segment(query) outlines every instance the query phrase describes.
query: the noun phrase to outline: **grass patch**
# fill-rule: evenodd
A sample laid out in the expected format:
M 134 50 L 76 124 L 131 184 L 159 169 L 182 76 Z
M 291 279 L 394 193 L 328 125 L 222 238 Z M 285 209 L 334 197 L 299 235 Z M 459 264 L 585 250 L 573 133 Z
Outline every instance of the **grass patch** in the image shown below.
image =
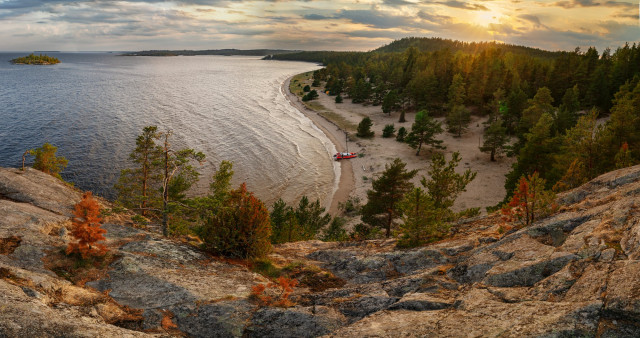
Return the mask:
M 251 270 L 266 277 L 273 279 L 281 276 L 282 270 L 274 265 L 269 259 L 258 259 L 251 262 Z
M 332 111 L 325 111 L 327 110 L 318 112 L 319 115 L 337 125 L 340 129 L 345 130 L 351 132 L 355 132 L 357 129 L 357 125 L 344 118 L 343 116 Z

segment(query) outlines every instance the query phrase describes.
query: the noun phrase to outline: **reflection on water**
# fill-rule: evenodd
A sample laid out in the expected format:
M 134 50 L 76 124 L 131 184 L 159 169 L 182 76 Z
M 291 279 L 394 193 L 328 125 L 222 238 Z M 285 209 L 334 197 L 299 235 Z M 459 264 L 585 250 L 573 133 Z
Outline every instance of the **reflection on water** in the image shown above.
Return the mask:
M 246 181 L 250 190 L 269 204 L 281 196 L 290 203 L 303 195 L 325 200 L 332 191 L 334 182 L 333 164 L 328 160 L 332 145 L 324 135 L 286 101 L 279 88 L 288 76 L 319 68 L 311 63 L 263 61 L 256 58 L 211 56 L 179 57 L 121 57 L 114 54 L 86 53 L 55 54 L 63 63 L 53 66 L 35 66 L 13 65 L 7 61 L 21 54 L 0 54 L 0 166 L 19 166 L 23 151 L 49 142 L 59 147 L 58 153 L 70 161 L 62 176 L 80 188 L 113 198 L 113 186 L 121 169 L 128 165 L 128 154 L 134 148 L 135 138 L 145 125 L 158 125 L 161 130 L 173 130 L 175 146 L 193 148 L 207 154 L 207 162 L 201 170 L 203 174 L 197 192 L 206 192 L 213 168 L 223 159 L 234 161 L 235 184 Z

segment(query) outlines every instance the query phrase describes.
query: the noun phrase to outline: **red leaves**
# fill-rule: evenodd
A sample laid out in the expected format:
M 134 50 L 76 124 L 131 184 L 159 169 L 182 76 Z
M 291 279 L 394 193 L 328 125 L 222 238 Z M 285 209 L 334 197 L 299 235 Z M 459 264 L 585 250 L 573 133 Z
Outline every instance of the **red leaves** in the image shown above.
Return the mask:
M 66 252 L 68 254 L 76 252 L 81 254 L 82 258 L 86 258 L 92 256 L 101 256 L 105 254 L 107 249 L 104 245 L 95 243 L 106 239 L 103 235 L 107 231 L 101 228 L 101 224 L 102 220 L 99 216 L 100 212 L 100 208 L 96 200 L 92 196 L 92 192 L 86 192 L 80 202 L 75 205 L 74 216 L 72 220 L 73 227 L 72 234 L 74 238 L 79 241 L 76 243 L 69 243 Z
M 557 205 L 554 203 L 555 195 L 553 192 L 545 190 L 545 180 L 539 177 L 536 171 L 534 174 L 527 177 L 521 177 L 518 185 L 510 202 L 501 209 L 503 216 L 503 220 L 514 223 L 517 222 L 523 226 L 527 226 L 531 224 L 537 219 L 553 212 L 557 209 Z
M 294 303 L 288 299 L 293 290 L 298 284 L 298 280 L 284 277 L 279 277 L 276 282 L 271 282 L 267 284 L 261 284 L 255 285 L 252 289 L 251 296 L 258 300 L 261 306 L 268 306 L 289 307 L 294 305 Z

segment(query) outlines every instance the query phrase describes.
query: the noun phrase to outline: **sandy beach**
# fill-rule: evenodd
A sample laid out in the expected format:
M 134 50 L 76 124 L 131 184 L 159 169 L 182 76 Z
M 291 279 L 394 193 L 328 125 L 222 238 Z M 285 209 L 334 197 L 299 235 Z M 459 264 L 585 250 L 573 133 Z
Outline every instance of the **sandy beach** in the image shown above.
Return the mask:
M 335 104 L 335 97 L 326 95 L 320 88 L 315 88 L 321 97 L 309 102 L 301 102 L 302 87 L 312 82 L 310 72 L 292 77 L 285 82 L 283 90 L 289 97 L 290 102 L 317 125 L 335 145 L 338 151 L 346 151 L 345 131 L 349 133 L 348 151 L 359 153 L 361 157 L 339 161 L 340 171 L 339 184 L 330 205 L 329 214 L 338 215 L 338 204 L 346 201 L 350 196 L 359 197 L 362 203 L 366 202 L 366 193 L 371 187 L 371 181 L 379 176 L 385 169 L 385 165 L 397 157 L 407 164 L 407 169 L 420 171 L 412 183 L 418 185 L 423 176 L 427 176 L 428 169 L 433 151 L 427 147 L 423 147 L 420 155 L 416 156 L 416 151 L 404 143 L 398 142 L 394 138 L 382 138 L 382 130 L 386 124 L 394 124 L 396 130 L 404 126 L 409 132 L 416 113 L 407 113 L 405 117 L 408 122 L 398 123 L 399 111 L 388 115 L 383 113 L 380 106 L 367 106 L 351 103 L 351 99 L 345 98 L 343 103 Z M 469 169 L 477 172 L 477 177 L 457 199 L 453 209 L 457 211 L 480 206 L 482 214 L 486 212 L 484 208 L 498 204 L 505 196 L 504 179 L 515 159 L 503 157 L 494 162 L 490 161 L 489 155 L 481 152 L 478 148 L 481 144 L 486 117 L 472 116 L 472 121 L 467 131 L 459 138 L 445 131 L 436 138 L 444 141 L 445 150 L 436 150 L 444 153 L 447 159 L 451 159 L 451 154 L 456 151 L 460 152 L 462 160 L 458 168 L 459 172 Z M 373 122 L 374 137 L 370 139 L 363 139 L 355 137 L 357 124 L 367 115 Z M 290 86 L 291 81 L 295 82 Z

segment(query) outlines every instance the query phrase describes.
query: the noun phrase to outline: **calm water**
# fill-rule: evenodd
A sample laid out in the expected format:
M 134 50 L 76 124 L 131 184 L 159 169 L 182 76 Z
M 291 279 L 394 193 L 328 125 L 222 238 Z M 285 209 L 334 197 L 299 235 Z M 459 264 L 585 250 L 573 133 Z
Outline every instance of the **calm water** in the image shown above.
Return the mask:
M 334 149 L 328 139 L 305 117 L 289 104 L 281 89 L 281 84 L 291 75 L 319 68 L 311 63 L 263 61 L 256 58 L 212 56 L 178 57 L 120 57 L 115 54 L 83 53 L 55 54 L 63 63 L 53 66 L 35 66 L 13 65 L 6 61 L 25 54 L 0 54 L 0 166 L 20 166 L 22 152 L 48 142 L 59 147 L 58 153 L 70 161 L 62 175 L 64 179 L 75 183 L 77 187 L 108 197 L 114 197 L 113 185 L 117 180 L 120 170 L 130 165 L 128 155 L 134 147 L 136 137 L 146 125 L 158 125 L 161 130 L 173 130 L 175 147 L 190 147 L 207 154 L 207 162 L 200 170 L 203 174 L 195 193 L 204 193 L 208 186 L 212 172 L 221 159 L 234 161 L 235 184 L 246 181 L 249 189 L 269 204 L 280 196 L 291 203 L 303 195 L 327 201 L 334 189 L 335 169 L 328 156 Z

